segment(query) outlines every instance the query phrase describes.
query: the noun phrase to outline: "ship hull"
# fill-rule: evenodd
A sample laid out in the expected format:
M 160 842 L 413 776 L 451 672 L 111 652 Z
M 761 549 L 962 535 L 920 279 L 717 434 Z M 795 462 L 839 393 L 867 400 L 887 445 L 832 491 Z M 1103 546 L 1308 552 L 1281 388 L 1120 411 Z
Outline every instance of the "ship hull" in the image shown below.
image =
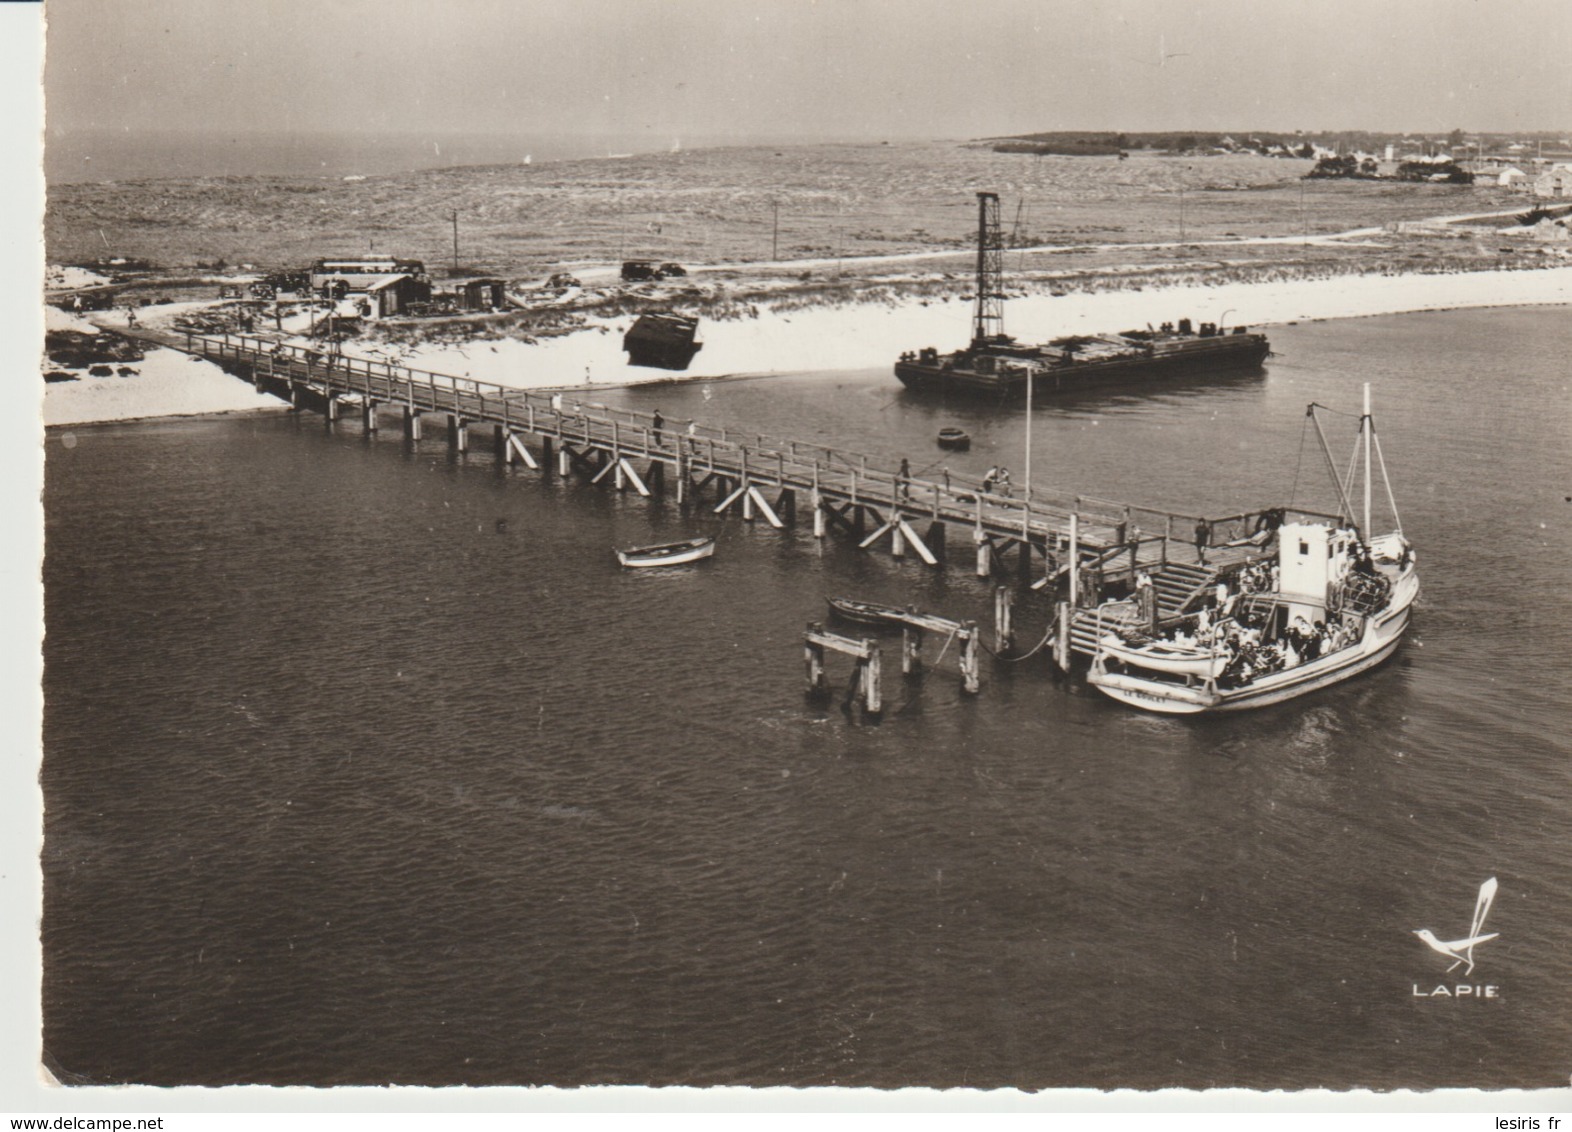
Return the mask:
M 1095 667 L 1087 680 L 1104 694 L 1127 705 L 1163 714 L 1187 714 L 1248 710 L 1289 700 L 1342 682 L 1385 661 L 1395 652 L 1409 625 L 1412 602 L 1419 590 L 1415 579 L 1397 605 L 1370 620 L 1360 643 L 1299 667 L 1258 678 L 1246 686 L 1223 690 L 1207 684 L 1182 685 L 1136 673 L 1116 673 Z

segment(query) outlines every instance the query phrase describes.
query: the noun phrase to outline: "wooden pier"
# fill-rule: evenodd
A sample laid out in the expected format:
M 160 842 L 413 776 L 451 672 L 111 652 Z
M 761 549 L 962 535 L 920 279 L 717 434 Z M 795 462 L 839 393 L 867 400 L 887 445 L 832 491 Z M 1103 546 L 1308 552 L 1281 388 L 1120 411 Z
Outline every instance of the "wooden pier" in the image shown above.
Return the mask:
M 1108 591 L 1131 587 L 1141 573 L 1153 579 L 1164 615 L 1177 613 L 1201 594 L 1221 570 L 1235 568 L 1260 552 L 1250 540 L 1273 512 L 1255 511 L 1214 518 L 1182 514 L 1034 487 L 1025 498 L 984 491 L 981 481 L 963 475 L 905 476 L 874 457 L 814 443 L 712 426 L 584 401 L 585 390 L 527 390 L 235 334 L 164 334 L 143 331 L 131 333 L 206 359 L 301 408 L 320 411 L 330 426 L 352 411 L 368 433 L 375 433 L 384 414 L 395 414 L 408 441 L 420 442 L 427 418 L 442 420 L 449 446 L 463 454 L 475 430 L 488 430 L 497 461 L 566 477 L 576 474 L 645 496 L 673 495 L 677 503 L 783 527 L 794 523 L 805 506 L 818 539 L 836 529 L 867 550 L 881 548 L 940 569 L 952 561 L 970 563 L 976 574 L 1063 597 L 1056 656 L 1067 667 L 1070 652 L 1089 652 L 1096 640 L 1091 611 Z M 1312 511 L 1279 509 L 1274 517 L 1332 518 Z M 1196 543 L 1199 524 L 1207 529 L 1204 549 Z M 969 556 L 952 543 L 971 543 Z
M 527 390 L 243 336 L 187 333 L 179 348 L 215 363 L 302 408 L 312 408 L 334 422 L 351 406 L 369 431 L 377 430 L 380 414 L 397 413 L 409 439 L 420 439 L 426 416 L 443 418 L 451 446 L 464 452 L 475 428 L 491 429 L 494 451 L 505 461 L 566 475 L 575 469 L 647 496 L 664 491 L 695 505 L 709 491 L 716 514 L 735 510 L 778 527 L 793 522 L 799 500 L 810 505 L 817 537 L 836 526 L 868 549 L 885 544 L 897 557 L 910 553 L 934 568 L 948 561 L 948 528 L 971 532 L 978 575 L 1004 574 L 1011 557 L 1021 578 L 1058 573 L 1068 557 L 1073 532 L 1082 569 L 1092 564 L 1103 579 L 1177 562 L 1198 563 L 1192 532 L 1200 517 L 1037 488 L 1026 499 L 984 492 L 980 481 L 962 475 L 904 476 L 868 456 L 823 445 L 683 421 L 657 421 L 651 413 L 584 403 L 584 391 Z M 1239 556 L 1227 543 L 1248 536 L 1262 512 L 1209 519 L 1211 565 Z

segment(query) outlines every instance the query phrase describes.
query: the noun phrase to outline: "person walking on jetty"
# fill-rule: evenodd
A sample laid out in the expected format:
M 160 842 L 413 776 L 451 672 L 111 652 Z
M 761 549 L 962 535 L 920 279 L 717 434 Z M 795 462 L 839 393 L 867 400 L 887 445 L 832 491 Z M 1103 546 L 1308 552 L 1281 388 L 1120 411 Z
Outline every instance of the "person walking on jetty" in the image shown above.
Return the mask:
M 1197 521 L 1194 531 L 1194 544 L 1196 549 L 1199 565 L 1206 566 L 1206 553 L 1211 537 L 1211 526 L 1204 517 Z
M 1147 572 L 1143 571 L 1138 574 L 1135 586 L 1135 593 L 1139 615 L 1142 626 L 1148 634 L 1156 634 L 1158 615 L 1158 606 L 1155 589 L 1150 576 Z

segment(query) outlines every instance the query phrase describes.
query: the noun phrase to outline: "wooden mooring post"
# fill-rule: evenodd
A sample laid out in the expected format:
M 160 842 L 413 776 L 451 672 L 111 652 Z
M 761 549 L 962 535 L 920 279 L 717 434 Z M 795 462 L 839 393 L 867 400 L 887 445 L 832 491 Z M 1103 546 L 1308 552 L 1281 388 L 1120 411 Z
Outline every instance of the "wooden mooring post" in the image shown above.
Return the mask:
M 1011 651 L 1015 645 L 1015 636 L 1012 623 L 1012 612 L 1014 592 L 1010 586 L 998 585 L 994 591 L 995 652 L 1002 654 Z
M 1055 644 L 1055 659 L 1058 666 L 1063 672 L 1069 672 L 1071 663 L 1071 635 L 1073 606 L 1069 602 L 1061 601 L 1056 604 L 1055 617 L 1055 624 L 1057 631 L 1057 638 Z
M 804 636 L 807 677 L 807 694 L 814 698 L 828 698 L 829 690 L 825 673 L 824 655 L 827 650 L 851 656 L 857 661 L 843 706 L 850 708 L 860 703 L 865 716 L 875 718 L 882 714 L 882 698 L 881 647 L 871 639 L 856 640 L 825 631 L 819 622 L 809 622 Z
M 974 620 L 958 621 L 909 610 L 903 617 L 902 672 L 909 677 L 921 677 L 923 670 L 922 648 L 925 632 L 941 633 L 960 643 L 959 666 L 963 692 L 975 695 L 980 689 L 980 669 L 978 652 L 980 637 L 979 627 Z

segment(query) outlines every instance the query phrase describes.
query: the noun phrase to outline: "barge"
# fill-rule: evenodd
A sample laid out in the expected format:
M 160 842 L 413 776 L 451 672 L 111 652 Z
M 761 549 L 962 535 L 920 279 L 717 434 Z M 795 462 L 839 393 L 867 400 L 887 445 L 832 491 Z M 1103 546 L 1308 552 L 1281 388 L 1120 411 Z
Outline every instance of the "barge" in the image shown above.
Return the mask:
M 1065 336 L 1042 344 L 1022 343 L 1002 332 L 1002 236 L 999 230 L 997 193 L 979 192 L 979 231 L 973 341 L 966 348 L 943 354 L 932 346 L 903 354 L 894 367 L 895 378 L 914 391 L 1014 400 L 1037 395 L 1084 391 L 1136 382 L 1160 382 L 1177 378 L 1229 374 L 1259 369 L 1271 351 L 1267 337 L 1244 326 L 1226 327 L 1211 323 L 1192 324 L 1191 319 L 1112 334 Z

